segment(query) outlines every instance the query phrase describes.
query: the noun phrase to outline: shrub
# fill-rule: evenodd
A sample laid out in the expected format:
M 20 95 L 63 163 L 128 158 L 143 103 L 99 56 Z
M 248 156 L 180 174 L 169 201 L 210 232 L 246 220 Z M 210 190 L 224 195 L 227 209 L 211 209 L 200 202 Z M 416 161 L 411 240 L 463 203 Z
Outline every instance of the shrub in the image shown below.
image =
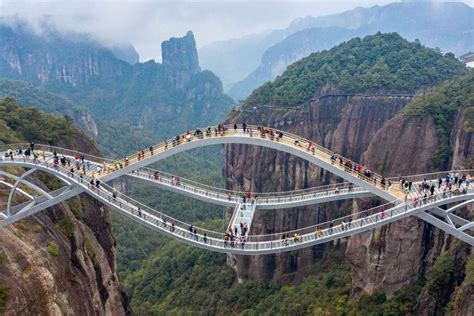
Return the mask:
M 3 314 L 7 300 L 8 300 L 9 290 L 9 288 L 3 285 L 0 285 L 0 314 Z
M 59 254 L 59 248 L 57 244 L 53 242 L 50 242 L 47 247 L 48 251 L 52 256 L 57 257 Z
M 70 217 L 67 217 L 62 219 L 56 223 L 56 227 L 66 236 L 68 237 L 72 237 L 73 235 L 74 230 L 75 226 L 74 220 Z

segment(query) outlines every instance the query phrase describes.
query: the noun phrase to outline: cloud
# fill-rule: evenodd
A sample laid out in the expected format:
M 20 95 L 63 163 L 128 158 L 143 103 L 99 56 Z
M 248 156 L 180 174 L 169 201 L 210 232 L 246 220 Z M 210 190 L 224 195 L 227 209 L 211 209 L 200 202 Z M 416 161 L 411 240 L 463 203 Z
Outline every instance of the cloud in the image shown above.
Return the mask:
M 294 18 L 310 15 L 316 16 L 339 12 L 359 6 L 367 6 L 391 2 L 386 0 L 372 1 L 308 1 L 304 2 L 274 1 L 221 1 L 217 2 L 187 1 L 178 2 L 142 0 L 138 1 L 103 0 L 99 1 L 69 0 L 42 1 L 0 0 L 0 11 L 3 17 L 13 16 L 26 20 L 37 28 L 46 19 L 60 31 L 66 32 L 71 31 L 90 33 L 94 38 L 108 43 L 131 42 L 139 52 L 141 61 L 152 59 L 160 60 L 160 43 L 173 36 L 183 36 L 189 29 L 194 32 L 198 47 L 220 40 L 232 38 L 276 28 L 285 28 Z

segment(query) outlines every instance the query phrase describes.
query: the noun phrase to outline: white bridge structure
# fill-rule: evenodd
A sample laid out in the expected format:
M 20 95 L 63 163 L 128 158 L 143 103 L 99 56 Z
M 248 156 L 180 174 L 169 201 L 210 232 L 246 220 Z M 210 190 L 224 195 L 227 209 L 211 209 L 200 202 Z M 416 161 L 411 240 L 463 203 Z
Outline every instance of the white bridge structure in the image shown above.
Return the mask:
M 28 148 L 30 144 L 14 144 L 0 145 L 0 185 L 10 188 L 6 209 L 0 212 L 0 228 L 15 222 L 84 192 L 116 211 L 137 222 L 162 234 L 194 246 L 224 253 L 250 255 L 277 253 L 303 248 L 343 238 L 412 216 L 416 216 L 470 245 L 474 245 L 474 223 L 472 213 L 465 210 L 474 200 L 474 186 L 471 180 L 474 170 L 458 170 L 403 177 L 405 184 L 401 185 L 399 179 L 385 178 L 311 141 L 289 133 L 269 128 L 239 125 L 239 127 L 229 126 L 189 132 L 120 160 L 106 159 L 67 149 L 44 145 L 35 145 L 33 149 L 35 156 L 26 156 L 15 150 Z M 147 168 L 148 165 L 186 150 L 216 144 L 245 144 L 262 146 L 286 152 L 306 160 L 344 179 L 343 183 L 287 192 L 261 193 L 237 192 L 216 188 Z M 146 181 L 157 187 L 215 204 L 234 208 L 233 213 L 226 232 L 217 232 L 194 226 L 155 210 L 118 191 L 106 182 L 125 176 Z M 372 196 L 384 199 L 386 204 L 314 225 L 295 230 L 263 235 L 252 234 L 251 227 L 255 213 L 262 209 L 288 208 L 348 199 L 363 198 Z M 34 184 L 33 174 L 38 171 L 45 172 L 58 178 L 64 184 L 60 189 L 49 192 Z

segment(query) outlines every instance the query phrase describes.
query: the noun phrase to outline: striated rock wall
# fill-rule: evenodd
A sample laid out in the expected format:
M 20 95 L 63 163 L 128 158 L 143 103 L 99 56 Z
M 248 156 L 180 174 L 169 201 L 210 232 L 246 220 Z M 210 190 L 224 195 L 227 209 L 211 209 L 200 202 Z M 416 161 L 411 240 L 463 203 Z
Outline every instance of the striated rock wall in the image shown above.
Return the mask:
M 0 314 L 13 315 L 124 315 L 130 312 L 127 298 L 122 289 L 117 273 L 115 257 L 115 239 L 113 235 L 109 210 L 86 194 L 81 195 L 47 209 L 0 230 Z M 55 145 L 72 148 L 97 155 L 97 150 L 84 135 L 72 138 L 64 136 L 68 141 L 55 141 Z M 34 177 L 29 177 L 28 181 L 33 181 L 44 189 L 57 188 L 59 181 L 42 173 L 35 173 Z M 5 209 L 10 190 L 4 186 L 0 186 L 0 209 Z M 21 170 L 12 168 L 9 172 L 16 173 Z M 17 202 L 21 202 L 21 196 L 15 195 Z
M 356 161 L 360 161 L 370 168 L 389 176 L 423 173 L 433 170 L 432 157 L 437 148 L 438 143 L 435 124 L 430 117 L 408 117 L 400 111 L 409 100 L 395 97 L 359 97 L 335 96 L 321 99 L 299 109 L 284 109 L 259 107 L 231 115 L 229 122 L 250 123 L 274 127 L 301 135 Z M 301 279 L 305 273 L 305 268 L 323 256 L 325 247 L 346 247 L 346 259 L 351 262 L 353 269 L 353 294 L 357 295 L 362 292 L 372 293 L 380 290 L 390 297 L 397 290 L 426 276 L 434 261 L 442 251 L 451 249 L 453 239 L 422 221 L 410 218 L 366 233 L 357 235 L 332 245 L 325 245 L 286 254 L 244 258 L 238 258 L 238 270 L 241 277 L 258 278 L 271 278 L 284 282 Z M 230 145 L 226 147 L 227 187 L 256 191 L 289 190 L 304 188 L 335 181 L 333 177 L 296 158 L 267 149 L 245 146 Z M 332 218 L 344 212 L 356 211 L 363 206 L 367 207 L 373 202 L 360 201 L 344 204 L 332 204 L 287 210 L 259 212 L 252 227 L 255 233 L 270 233 L 306 226 Z M 445 168 L 472 168 L 473 154 L 472 131 L 460 127 L 465 125 L 465 114 L 461 111 L 451 129 L 451 142 L 454 155 L 451 164 Z M 462 272 L 452 282 L 447 295 L 456 295 L 461 289 L 472 290 L 472 286 L 463 283 Z M 420 299 L 418 311 L 429 305 L 437 306 L 433 297 L 426 295 Z M 338 92 L 330 86 L 316 92 L 315 96 Z M 469 254 L 470 248 L 462 244 L 459 251 Z M 466 309 L 469 304 L 461 304 L 459 308 Z M 459 270 L 466 268 L 461 264 Z
M 372 138 L 385 122 L 392 118 L 409 100 L 401 98 L 336 96 L 319 99 L 300 109 L 259 108 L 255 111 L 236 113 L 230 117 L 229 122 L 233 122 L 271 126 L 303 136 L 355 160 L 360 161 Z M 269 149 L 244 145 L 228 145 L 226 149 L 226 164 L 227 186 L 236 189 L 250 190 L 255 192 L 292 190 L 310 187 L 336 181 L 331 175 L 308 163 L 292 156 Z M 282 281 L 300 280 L 304 275 L 304 270 L 316 260 L 321 259 L 324 254 L 324 249 L 331 245 L 321 245 L 291 253 L 285 253 L 276 255 L 246 258 L 238 258 L 238 269 L 241 277 L 260 278 L 271 278 Z M 352 207 L 349 202 L 344 202 L 275 211 L 258 212 L 252 225 L 253 232 L 268 233 L 288 230 L 323 222 L 336 216 L 335 210 L 342 209 L 349 211 Z M 319 90 L 316 95 L 338 93 L 333 87 L 328 86 Z M 290 279 L 285 279 L 290 272 Z
M 377 290 L 381 290 L 389 295 L 406 285 L 411 284 L 421 277 L 426 277 L 428 269 L 432 264 L 434 259 L 444 250 L 449 248 L 451 239 L 436 229 L 422 221 L 414 218 L 409 218 L 404 221 L 351 237 L 349 241 L 346 256 L 353 266 L 353 287 L 356 293 L 362 291 L 371 293 Z M 364 163 L 388 176 L 397 176 L 405 174 L 416 174 L 433 171 L 433 156 L 437 148 L 436 126 L 430 117 L 411 117 L 403 114 L 399 114 L 388 122 L 377 132 L 363 156 Z M 453 168 L 472 168 L 474 149 L 472 142 L 472 133 L 462 128 L 465 122 L 464 109 L 457 116 L 450 133 L 453 152 L 452 162 L 442 169 L 447 170 Z M 464 249 L 469 246 L 463 244 Z
M 172 38 L 166 41 L 162 42 L 161 46 L 162 54 L 162 61 L 163 65 L 168 66 L 167 73 L 168 80 L 176 89 L 184 89 L 193 75 L 201 71 L 199 64 L 196 44 L 193 33 L 189 30 L 183 38 Z
M 6 299 L 2 308 L 6 314 L 80 315 L 125 315 L 128 310 L 128 302 L 120 284 L 116 270 L 115 255 L 115 241 L 111 229 L 109 211 L 90 198 L 81 194 L 81 198 L 74 198 L 71 202 L 58 205 L 0 231 L 0 256 L 2 263 L 0 267 L 0 287 L 6 292 Z M 57 246 L 57 253 L 53 248 Z

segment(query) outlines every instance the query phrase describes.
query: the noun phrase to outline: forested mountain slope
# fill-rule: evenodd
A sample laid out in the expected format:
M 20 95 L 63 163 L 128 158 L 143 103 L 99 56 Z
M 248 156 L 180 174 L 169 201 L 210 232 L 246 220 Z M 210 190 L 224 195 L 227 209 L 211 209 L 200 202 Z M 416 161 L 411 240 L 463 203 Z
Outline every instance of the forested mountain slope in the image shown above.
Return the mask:
M 115 260 L 115 240 L 111 230 L 110 211 L 89 197 L 83 194 L 8 226 L 0 231 L 0 313 L 11 314 L 102 314 L 124 315 L 129 309 L 128 303 L 117 275 Z M 51 116 L 32 108 L 19 107 L 14 100 L 8 98 L 0 101 L 0 143 L 33 142 L 66 147 L 94 154 L 99 153 L 94 145 L 86 135 L 64 118 Z M 42 173 L 38 173 L 29 179 L 44 189 L 58 188 L 58 180 Z M 5 209 L 8 198 L 9 188 L 0 185 L 0 208 Z M 15 174 L 20 170 L 10 169 Z
M 358 8 L 338 14 L 318 17 L 306 17 L 294 21 L 287 30 L 285 38 L 267 47 L 260 55 L 258 67 L 254 67 L 248 75 L 235 84 L 227 91 L 236 100 L 245 98 L 256 88 L 267 81 L 274 79 L 285 70 L 287 66 L 312 53 L 317 52 L 357 36 L 361 37 L 379 32 L 396 32 L 405 38 L 413 41 L 417 39 L 424 45 L 429 47 L 438 48 L 444 53 L 451 52 L 458 56 L 474 50 L 474 42 L 471 35 L 474 30 L 474 8 L 459 2 L 434 3 L 429 1 L 418 2 L 412 1 L 394 3 L 366 8 Z M 246 63 L 246 60 L 235 59 L 227 61 L 231 64 L 237 62 Z M 210 69 L 221 75 L 221 69 L 210 67 Z
M 78 40 L 74 37 L 70 38 L 51 32 L 43 36 L 34 34 L 23 24 L 19 24 L 14 27 L 0 26 L 0 35 L 3 40 L 0 44 L 0 77 L 26 81 L 34 85 L 38 85 L 51 92 L 63 95 L 79 106 L 87 108 L 95 115 L 103 119 L 144 128 L 158 136 L 170 136 L 184 129 L 190 129 L 220 120 L 229 111 L 233 103 L 232 99 L 224 94 L 220 80 L 209 71 L 200 71 L 193 33 L 189 31 L 183 38 L 173 38 L 162 43 L 162 64 L 151 61 L 132 65 L 117 58 L 111 50 L 89 40 Z

